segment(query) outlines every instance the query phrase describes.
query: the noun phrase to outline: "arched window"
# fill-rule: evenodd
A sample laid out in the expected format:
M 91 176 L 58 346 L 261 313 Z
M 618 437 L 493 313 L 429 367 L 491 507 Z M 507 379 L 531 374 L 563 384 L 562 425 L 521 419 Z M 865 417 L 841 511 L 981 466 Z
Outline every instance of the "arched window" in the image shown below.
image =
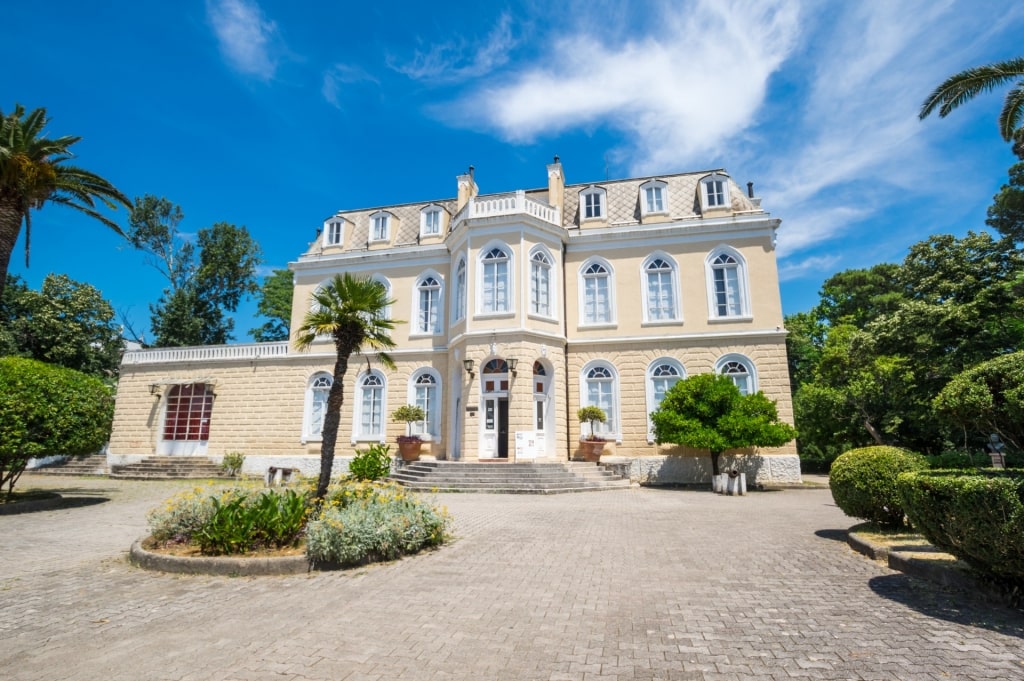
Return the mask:
M 548 394 L 549 380 L 548 373 L 544 365 L 539 361 L 535 361 L 533 365 L 534 422 L 534 429 L 539 433 L 543 433 L 546 429 L 548 401 Z
M 706 260 L 707 281 L 709 298 L 709 306 L 712 318 L 748 317 L 749 313 L 748 288 L 745 263 L 740 254 L 730 249 L 720 249 L 711 253 Z
M 648 439 L 653 442 L 653 425 L 650 419 L 650 413 L 658 409 L 666 394 L 678 381 L 685 377 L 685 371 L 681 363 L 671 358 L 661 358 L 651 363 L 648 368 L 647 375 L 647 402 L 648 424 Z
M 455 295 L 454 308 L 454 321 L 458 321 L 464 319 L 466 315 L 467 289 L 467 266 L 465 258 L 460 257 L 456 269 Z
M 308 384 L 306 394 L 305 422 L 304 435 L 307 439 L 317 439 L 321 437 L 327 406 L 327 400 L 333 381 L 332 375 L 325 373 L 317 373 L 312 376 Z
M 606 193 L 604 189 L 596 187 L 591 187 L 581 191 L 579 196 L 580 208 L 580 216 L 581 220 L 601 219 L 606 219 Z
M 596 424 L 595 435 L 609 437 L 617 437 L 619 432 L 618 399 L 618 386 L 617 375 L 613 366 L 607 362 L 595 361 L 585 366 L 582 373 L 583 383 L 581 393 L 581 398 L 584 406 L 597 406 L 605 412 L 606 422 L 602 424 Z M 584 430 L 590 427 L 585 425 Z
M 661 181 L 653 180 L 640 185 L 641 194 L 640 199 L 642 215 L 655 214 L 664 214 L 668 212 L 667 193 L 667 184 Z
M 370 225 L 370 241 L 375 242 L 390 241 L 391 214 L 385 211 L 378 211 L 369 217 Z
M 702 210 L 727 208 L 730 204 L 729 187 L 728 177 L 718 173 L 714 173 L 701 180 L 700 185 L 700 194 Z
M 551 284 L 552 258 L 540 247 L 536 247 L 531 255 L 530 262 L 530 313 L 547 317 L 552 317 L 552 293 Z
M 432 274 L 428 274 L 421 277 L 417 284 L 418 315 L 417 319 L 416 332 L 422 334 L 439 334 L 441 330 L 441 297 L 442 285 L 438 276 Z
M 385 433 L 384 421 L 385 407 L 385 389 L 386 385 L 383 375 L 376 371 L 361 375 L 357 384 L 357 394 L 355 418 L 355 438 L 359 440 L 382 439 Z
M 644 267 L 645 291 L 644 301 L 645 321 L 673 321 L 679 318 L 676 292 L 677 284 L 677 278 L 675 264 L 668 256 L 660 255 L 653 255 L 646 260 Z
M 440 377 L 433 369 L 419 369 L 410 377 L 408 403 L 418 406 L 424 411 L 425 417 L 423 421 L 411 424 L 411 433 L 417 435 L 429 435 L 433 438 L 438 438 L 440 434 Z
M 324 223 L 323 242 L 323 246 L 335 246 L 343 244 L 344 228 L 344 221 L 340 218 L 332 218 Z
M 511 311 L 510 254 L 506 249 L 496 246 L 485 251 L 481 258 L 481 280 L 479 310 L 482 314 L 497 313 L 503 313 Z
M 384 287 L 386 300 L 391 300 L 391 283 L 385 276 L 375 273 L 370 278 L 371 280 L 380 284 Z M 390 305 L 387 305 L 381 313 L 381 318 L 391 318 L 391 312 L 392 310 Z
M 613 322 L 612 271 L 611 266 L 603 260 L 593 260 L 583 264 L 580 275 L 581 283 L 580 287 L 581 291 L 582 323 L 586 325 L 599 324 L 608 324 Z
M 421 216 L 420 233 L 421 237 L 437 236 L 441 234 L 441 208 L 437 206 L 428 206 L 421 211 Z
M 753 365 L 748 358 L 736 354 L 724 356 L 718 360 L 715 368 L 716 372 L 729 377 L 744 396 L 757 391 L 756 378 Z

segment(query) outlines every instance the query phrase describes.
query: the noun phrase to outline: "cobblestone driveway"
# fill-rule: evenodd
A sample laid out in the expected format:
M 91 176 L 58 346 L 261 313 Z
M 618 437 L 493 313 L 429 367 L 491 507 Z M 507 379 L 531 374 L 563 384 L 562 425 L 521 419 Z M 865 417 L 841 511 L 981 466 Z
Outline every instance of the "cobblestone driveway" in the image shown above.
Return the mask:
M 639 489 L 549 497 L 446 495 L 440 499 L 454 513 L 457 542 L 439 551 L 379 567 L 295 577 L 229 578 L 171 576 L 137 570 L 126 563 L 126 548 L 145 531 L 144 512 L 184 484 L 25 476 L 21 487 L 46 486 L 83 499 L 78 505 L 60 510 L 0 517 L 0 678 L 101 680 L 142 679 L 520 680 L 679 679 L 1024 679 L 1024 615 L 905 577 L 848 550 L 839 531 L 853 524 L 832 505 L 828 490 L 772 492 L 732 498 L 691 491 Z

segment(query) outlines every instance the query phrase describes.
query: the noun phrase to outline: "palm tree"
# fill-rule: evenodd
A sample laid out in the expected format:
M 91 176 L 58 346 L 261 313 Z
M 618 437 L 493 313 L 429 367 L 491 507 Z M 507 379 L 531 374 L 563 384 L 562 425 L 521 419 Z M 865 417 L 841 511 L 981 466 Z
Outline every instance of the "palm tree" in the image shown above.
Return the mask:
M 402 322 L 389 319 L 384 315 L 386 308 L 396 302 L 388 299 L 387 292 L 382 283 L 345 273 L 337 276 L 314 293 L 314 307 L 305 316 L 296 333 L 296 346 L 301 350 L 308 349 L 316 339 L 328 336 L 333 340 L 336 352 L 333 380 L 328 396 L 322 431 L 321 467 L 316 496 L 320 500 L 326 495 L 332 469 L 341 411 L 344 400 L 343 380 L 347 372 L 350 356 L 365 347 L 374 351 L 382 364 L 389 368 L 394 368 L 394 361 L 384 352 L 397 346 L 388 333 Z
M 1024 129 L 1021 125 L 1024 114 L 1024 58 L 1017 58 L 968 69 L 951 76 L 934 90 L 923 103 L 919 116 L 922 120 L 937 108 L 940 117 L 945 117 L 952 111 L 981 93 L 990 91 L 996 87 L 1016 81 L 1012 89 L 1007 93 L 999 119 L 1000 133 L 1005 141 L 1014 140 L 1014 152 L 1020 156 L 1024 151 Z
M 24 107 L 16 104 L 13 112 L 5 115 L 0 110 L 0 298 L 3 293 L 10 258 L 19 235 L 22 222 L 26 224 L 26 266 L 28 266 L 31 229 L 30 209 L 39 209 L 48 202 L 66 205 L 96 219 L 121 234 L 121 229 L 113 222 L 95 210 L 97 200 L 113 210 L 118 204 L 131 208 L 130 200 L 103 178 L 82 168 L 64 164 L 74 156 L 69 149 L 80 137 L 70 136 L 48 139 L 43 130 L 49 121 L 45 109 L 40 108 L 26 114 Z

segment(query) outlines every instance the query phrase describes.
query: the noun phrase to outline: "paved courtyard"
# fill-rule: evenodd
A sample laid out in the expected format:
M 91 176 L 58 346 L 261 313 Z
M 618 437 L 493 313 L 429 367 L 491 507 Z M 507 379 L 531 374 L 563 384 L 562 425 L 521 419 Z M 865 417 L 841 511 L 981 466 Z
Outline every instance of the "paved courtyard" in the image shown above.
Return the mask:
M 456 542 L 436 552 L 359 570 L 286 577 L 236 578 L 167 575 L 134 569 L 125 558 L 131 541 L 145 533 L 145 511 L 186 485 L 180 482 L 139 482 L 24 476 L 20 486 L 56 488 L 77 502 L 59 510 L 0 517 L 0 679 L 146 680 L 151 679 L 511 680 L 740 679 L 1024 679 L 1024 614 L 907 577 L 850 551 L 841 538 L 852 522 L 833 506 L 828 490 L 794 490 L 728 498 L 695 491 L 639 489 L 545 497 L 527 496 L 443 495 L 438 499 L 454 513 Z

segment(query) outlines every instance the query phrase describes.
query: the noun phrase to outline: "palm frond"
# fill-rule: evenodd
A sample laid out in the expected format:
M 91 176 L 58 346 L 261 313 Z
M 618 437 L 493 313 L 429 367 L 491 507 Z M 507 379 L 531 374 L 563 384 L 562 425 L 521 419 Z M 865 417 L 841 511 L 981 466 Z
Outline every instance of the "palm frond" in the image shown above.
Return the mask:
M 1024 118 L 1024 82 L 1021 82 L 1007 93 L 999 120 L 1000 132 L 1005 140 L 1009 141 L 1013 139 L 1016 131 L 1021 127 L 1022 118 Z
M 1012 80 L 1024 77 L 1024 58 L 1016 58 L 1010 60 L 968 69 L 953 75 L 937 87 L 926 99 L 918 115 L 922 120 L 938 108 L 939 117 L 944 117 L 964 103 L 981 93 L 989 91 Z

